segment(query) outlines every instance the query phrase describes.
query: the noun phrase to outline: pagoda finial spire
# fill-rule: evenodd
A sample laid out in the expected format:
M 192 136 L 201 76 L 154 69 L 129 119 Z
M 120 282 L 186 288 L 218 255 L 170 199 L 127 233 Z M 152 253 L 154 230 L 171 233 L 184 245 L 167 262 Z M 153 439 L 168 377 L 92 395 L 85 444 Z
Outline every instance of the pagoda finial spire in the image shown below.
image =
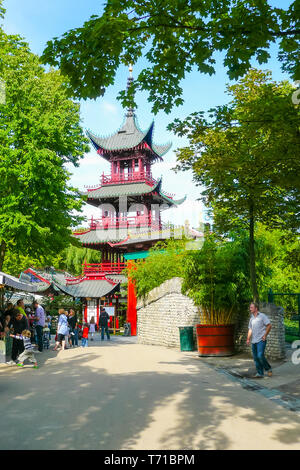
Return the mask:
M 132 71 L 133 73 L 133 67 L 131 63 L 129 66 L 129 76 L 127 80 L 127 93 L 132 83 L 134 79 L 133 78 Z M 134 116 L 134 108 L 128 108 L 126 115 L 127 117 L 131 117 Z

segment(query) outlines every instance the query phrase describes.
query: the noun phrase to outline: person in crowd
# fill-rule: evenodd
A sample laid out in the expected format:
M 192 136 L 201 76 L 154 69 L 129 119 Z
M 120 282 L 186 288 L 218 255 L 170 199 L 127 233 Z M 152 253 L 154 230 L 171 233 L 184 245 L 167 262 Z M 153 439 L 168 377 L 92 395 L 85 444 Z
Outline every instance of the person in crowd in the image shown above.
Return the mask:
M 33 344 L 33 341 L 36 345 L 37 343 L 35 327 L 35 315 L 31 312 L 28 316 L 29 329 L 31 332 L 31 340 Z
M 95 321 L 94 317 L 92 317 L 90 322 L 89 329 L 90 337 L 91 341 L 94 341 L 94 337 L 93 339 L 95 332 Z
M 89 326 L 86 322 L 83 327 L 82 338 L 82 347 L 88 347 L 88 340 L 89 330 Z
M 32 312 L 31 308 L 30 307 L 26 307 L 25 310 L 26 317 L 28 318 L 29 316 Z
M 101 327 L 101 339 L 103 342 L 104 338 L 104 332 L 106 333 L 107 339 L 108 340 L 110 340 L 110 337 L 108 328 L 108 324 L 109 316 L 105 309 L 101 305 L 100 309 L 99 322 L 99 330 Z
M 5 309 L 1 311 L 0 322 L 0 337 L 3 338 L 8 328 L 8 324 L 10 320 L 11 316 L 11 313 L 14 307 L 14 306 L 12 303 L 8 303 Z
M 34 368 L 38 368 L 38 366 L 34 353 L 33 347 L 31 343 L 31 332 L 27 329 L 23 330 L 21 334 L 17 334 L 17 335 L 10 334 L 11 337 L 15 340 L 23 343 L 23 352 L 18 356 L 18 360 L 16 365 L 22 367 L 24 366 L 24 361 L 27 359 L 32 363 L 34 364 Z
M 2 339 L 5 337 L 6 333 L 9 330 L 8 325 L 10 321 L 11 316 L 8 314 L 6 314 L 5 312 L 1 315 L 0 320 L 0 338 Z
M 1 339 L 5 334 L 4 331 L 5 329 L 6 319 L 4 311 L 1 313 L 0 320 L 0 335 Z
M 49 331 L 49 341 L 51 341 L 51 328 L 52 320 L 51 315 L 47 315 L 46 320 L 46 324 L 48 325 Z
M 78 327 L 77 316 L 74 310 L 72 309 L 69 310 L 68 321 L 70 329 L 70 338 L 69 343 L 70 347 L 74 347 L 74 346 L 78 347 Z
M 36 336 L 37 334 L 38 351 L 41 352 L 43 351 L 43 329 L 45 325 L 45 312 L 43 307 L 36 301 L 33 302 L 33 307 L 35 311 L 35 320 L 36 322 L 35 326 Z
M 50 330 L 47 323 L 45 323 L 45 325 L 43 329 L 43 348 L 48 349 L 49 349 L 50 342 L 49 339 L 49 334 Z
M 4 313 L 5 318 L 8 314 L 9 315 L 11 316 L 13 309 L 14 311 L 14 307 L 13 303 L 9 302 L 6 307 L 5 311 L 4 312 Z
M 257 302 L 252 302 L 249 307 L 251 315 L 248 327 L 247 345 L 248 344 L 252 343 L 252 352 L 257 372 L 254 378 L 264 378 L 264 370 L 266 371 L 268 376 L 271 377 L 272 375 L 272 368 L 265 357 L 266 339 L 271 329 L 271 324 L 269 318 L 263 313 L 259 312 L 259 306 Z
M 58 314 L 59 314 L 57 330 L 57 338 L 55 346 L 53 350 L 56 351 L 61 342 L 62 350 L 66 349 L 65 348 L 65 338 L 68 334 L 69 332 L 68 319 L 66 313 L 64 309 L 59 309 Z
M 82 340 L 83 329 L 83 325 L 79 322 L 77 323 L 78 335 L 78 340 Z
M 23 299 L 19 299 L 16 304 L 16 307 L 15 308 L 20 311 L 20 314 L 21 312 L 23 316 L 24 315 L 27 319 L 27 316 L 25 312 L 25 308 L 24 301 Z
M 28 330 L 28 323 L 26 318 L 19 310 L 15 309 L 11 311 L 11 318 L 8 327 L 15 335 L 21 335 L 24 330 Z M 18 356 L 24 351 L 24 347 L 23 342 L 15 338 L 13 340 L 10 364 L 14 364 Z

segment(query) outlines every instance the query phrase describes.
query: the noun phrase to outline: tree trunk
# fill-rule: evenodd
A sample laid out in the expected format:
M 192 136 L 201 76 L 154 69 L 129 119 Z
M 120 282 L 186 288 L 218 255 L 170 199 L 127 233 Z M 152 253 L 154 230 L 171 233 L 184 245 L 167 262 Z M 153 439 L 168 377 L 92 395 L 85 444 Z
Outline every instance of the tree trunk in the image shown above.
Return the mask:
M 7 246 L 5 241 L 3 240 L 1 240 L 0 247 L 0 271 L 2 271 L 2 269 L 5 257 L 6 251 L 6 246 Z
M 254 233 L 254 205 L 252 200 L 250 200 L 249 209 L 249 246 L 250 276 L 251 288 L 253 297 L 253 301 L 257 302 L 259 301 L 259 297 L 257 285 L 256 272 L 255 246 Z

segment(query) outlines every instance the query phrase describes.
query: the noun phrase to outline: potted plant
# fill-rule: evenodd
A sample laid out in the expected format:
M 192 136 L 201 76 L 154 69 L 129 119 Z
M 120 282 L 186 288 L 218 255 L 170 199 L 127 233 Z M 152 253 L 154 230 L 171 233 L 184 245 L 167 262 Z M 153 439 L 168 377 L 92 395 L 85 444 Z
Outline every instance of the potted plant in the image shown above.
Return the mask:
M 182 288 L 183 292 L 191 297 L 199 308 L 200 323 L 196 325 L 199 356 L 226 356 L 234 354 L 234 325 L 241 311 L 246 311 L 246 306 L 250 295 L 248 275 L 248 254 L 240 240 L 224 241 L 218 241 L 214 234 L 209 234 L 206 238 L 201 250 L 187 253 L 184 265 L 184 280 Z

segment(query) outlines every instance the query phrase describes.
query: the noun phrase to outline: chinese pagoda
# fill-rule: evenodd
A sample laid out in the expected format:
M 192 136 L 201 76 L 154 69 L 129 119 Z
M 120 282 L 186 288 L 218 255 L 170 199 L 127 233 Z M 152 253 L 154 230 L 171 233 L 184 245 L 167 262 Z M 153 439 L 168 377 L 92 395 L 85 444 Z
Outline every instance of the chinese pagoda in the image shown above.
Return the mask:
M 91 218 L 89 228 L 73 234 L 84 247 L 92 248 L 101 251 L 102 257 L 102 263 L 97 265 L 84 265 L 83 277 L 67 280 L 67 289 L 71 288 L 76 290 L 76 285 L 82 289 L 87 285 L 101 283 L 101 297 L 116 292 L 124 278 L 122 271 L 131 260 L 145 257 L 148 251 L 157 241 L 174 237 L 174 233 L 161 221 L 161 211 L 181 204 L 185 199 L 175 200 L 174 195 L 168 194 L 162 190 L 162 179 L 155 179 L 152 174 L 152 165 L 158 161 L 163 161 L 163 157 L 170 148 L 172 144 L 158 145 L 153 142 L 154 121 L 146 131 L 141 130 L 138 124 L 134 109 L 128 109 L 126 114 L 124 123 L 118 131 L 107 137 L 99 137 L 88 130 L 87 134 L 96 152 L 110 164 L 111 171 L 109 175 L 102 174 L 99 185 L 95 187 L 89 187 L 85 193 L 88 203 L 98 209 L 98 215 Z M 136 302 L 134 288 L 129 281 L 128 290 L 127 320 L 131 325 L 131 334 L 136 335 Z M 95 303 L 94 295 L 93 312 L 99 312 L 100 299 Z M 131 85 L 132 79 L 131 68 L 127 88 Z M 86 318 L 91 316 L 87 311 Z

